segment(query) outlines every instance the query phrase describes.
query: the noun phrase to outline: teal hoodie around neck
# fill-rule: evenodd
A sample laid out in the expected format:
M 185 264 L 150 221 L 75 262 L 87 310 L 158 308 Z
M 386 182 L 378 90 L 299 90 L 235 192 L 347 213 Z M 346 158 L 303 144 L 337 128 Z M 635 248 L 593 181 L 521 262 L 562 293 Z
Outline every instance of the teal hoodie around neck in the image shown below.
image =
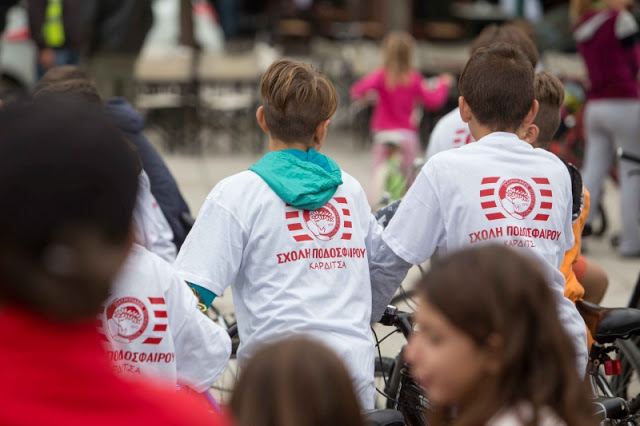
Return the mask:
M 336 162 L 312 149 L 306 152 L 298 149 L 288 149 L 290 150 L 273 151 L 266 154 L 256 163 L 249 168 L 263 179 L 283 201 L 297 208 L 314 211 L 318 209 L 331 199 L 337 190 L 338 186 L 342 184 L 342 173 Z

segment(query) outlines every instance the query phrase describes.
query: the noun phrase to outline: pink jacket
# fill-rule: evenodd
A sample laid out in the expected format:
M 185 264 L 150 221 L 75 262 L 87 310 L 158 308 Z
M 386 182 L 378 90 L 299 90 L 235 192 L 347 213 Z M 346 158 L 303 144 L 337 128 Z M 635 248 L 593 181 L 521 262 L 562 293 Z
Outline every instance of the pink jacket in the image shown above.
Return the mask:
M 397 86 L 392 89 L 386 86 L 384 68 L 378 68 L 355 83 L 352 87 L 350 93 L 353 99 L 360 98 L 370 91 L 375 91 L 378 95 L 378 101 L 374 109 L 370 127 L 374 131 L 397 129 L 405 129 L 417 131 L 418 123 L 412 118 L 414 109 L 418 100 L 427 110 L 438 110 L 446 103 L 449 92 L 449 86 L 444 79 L 439 79 L 435 87 L 426 87 L 422 75 L 416 71 L 411 71 L 409 83 L 407 85 Z

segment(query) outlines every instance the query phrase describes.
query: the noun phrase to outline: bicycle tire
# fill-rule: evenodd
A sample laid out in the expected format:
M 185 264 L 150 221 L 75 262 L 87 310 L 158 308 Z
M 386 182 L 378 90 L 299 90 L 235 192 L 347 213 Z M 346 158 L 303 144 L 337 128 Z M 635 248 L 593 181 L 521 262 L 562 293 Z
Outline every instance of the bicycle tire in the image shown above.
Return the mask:
M 629 339 L 620 339 L 616 340 L 615 344 L 620 350 L 618 356 L 621 366 L 621 374 L 611 377 L 610 382 L 611 389 L 615 395 L 620 397 L 628 401 L 630 406 L 630 414 L 636 414 L 640 409 L 640 393 L 632 396 L 634 397 L 629 399 L 629 394 L 630 386 L 635 382 L 640 383 L 640 347 L 637 346 L 640 342 L 640 338 L 636 336 Z

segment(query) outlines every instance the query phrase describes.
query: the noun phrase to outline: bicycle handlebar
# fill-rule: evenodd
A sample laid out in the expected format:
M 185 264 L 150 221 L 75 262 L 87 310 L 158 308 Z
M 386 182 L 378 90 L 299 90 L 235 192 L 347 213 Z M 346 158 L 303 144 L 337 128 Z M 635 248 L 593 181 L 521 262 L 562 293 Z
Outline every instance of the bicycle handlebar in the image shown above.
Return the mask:
M 413 331 L 412 322 L 412 314 L 410 313 L 400 311 L 394 306 L 388 305 L 382 317 L 379 322 L 380 323 L 387 326 L 394 326 L 398 328 L 403 334 L 407 339 Z

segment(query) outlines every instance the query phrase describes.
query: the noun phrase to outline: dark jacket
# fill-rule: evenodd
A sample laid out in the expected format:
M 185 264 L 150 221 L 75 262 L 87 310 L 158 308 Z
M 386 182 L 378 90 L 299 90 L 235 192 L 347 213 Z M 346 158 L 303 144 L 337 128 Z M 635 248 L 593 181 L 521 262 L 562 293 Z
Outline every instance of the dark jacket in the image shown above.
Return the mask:
M 88 17 L 89 9 L 89 5 L 83 0 L 62 0 L 62 12 L 65 37 L 65 43 L 62 47 L 74 49 L 78 49 L 82 47 L 89 30 L 89 21 Z M 48 0 L 28 0 L 27 5 L 28 15 L 31 37 L 40 49 L 48 47 L 44 39 L 42 30 L 45 20 L 45 16 L 47 8 Z
M 145 124 L 144 120 L 137 112 L 129 102 L 122 98 L 112 98 L 105 101 L 105 108 L 107 113 L 124 134 L 136 147 L 144 169 L 148 176 L 151 184 L 151 191 L 157 201 L 174 233 L 174 243 L 178 250 L 184 241 L 188 232 L 181 217 L 185 214 L 190 216 L 189 209 L 182 195 L 174 178 L 160 155 L 147 139 L 142 132 Z
M 91 4 L 92 34 L 90 38 L 89 54 L 100 52 L 105 53 L 137 54 L 141 49 L 147 34 L 153 23 L 153 15 L 150 0 L 81 0 Z

